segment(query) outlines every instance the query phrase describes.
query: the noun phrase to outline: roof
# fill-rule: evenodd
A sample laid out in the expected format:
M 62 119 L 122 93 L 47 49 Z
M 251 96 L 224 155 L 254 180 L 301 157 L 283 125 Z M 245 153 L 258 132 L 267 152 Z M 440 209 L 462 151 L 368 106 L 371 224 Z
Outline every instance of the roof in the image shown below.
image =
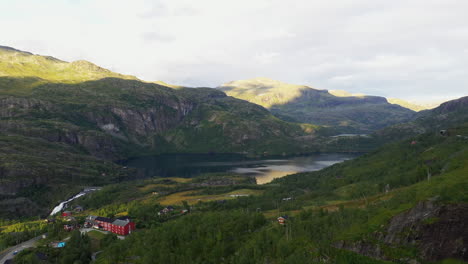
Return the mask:
M 98 221 L 112 223 L 112 219 L 105 217 L 96 217 L 95 220 Z
M 90 215 L 85 219 L 90 220 L 94 220 L 98 217 L 96 216 Z
M 129 221 L 127 221 L 118 219 L 116 220 L 111 224 L 124 227 L 125 226 L 131 222 Z
M 120 220 L 129 220 L 130 222 L 130 217 L 126 216 L 122 216 L 115 219 Z

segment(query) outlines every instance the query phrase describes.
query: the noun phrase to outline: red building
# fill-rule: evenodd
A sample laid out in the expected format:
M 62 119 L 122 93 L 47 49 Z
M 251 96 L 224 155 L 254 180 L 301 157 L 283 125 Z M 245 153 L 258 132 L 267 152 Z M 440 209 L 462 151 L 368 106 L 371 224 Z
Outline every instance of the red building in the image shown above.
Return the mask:
M 63 217 L 71 216 L 72 214 L 72 212 L 70 211 L 66 211 L 62 212 L 62 214 Z
M 289 216 L 281 216 L 277 218 L 279 224 L 281 225 L 285 225 L 287 221 L 288 217 Z
M 136 229 L 135 223 L 131 221 L 128 217 L 124 217 L 113 220 L 109 218 L 103 217 L 101 217 L 89 216 L 85 222 L 85 226 L 98 226 L 98 227 L 110 232 L 120 235 L 127 235 L 129 234 Z
M 96 217 L 94 220 L 95 223 L 101 228 L 102 228 L 107 231 L 111 231 L 111 225 L 113 221 L 112 219 L 105 217 Z
M 132 231 L 136 229 L 135 227 L 135 223 L 130 221 L 131 220 L 126 220 L 116 219 L 111 225 L 111 232 L 120 235 L 127 235 L 131 233 Z

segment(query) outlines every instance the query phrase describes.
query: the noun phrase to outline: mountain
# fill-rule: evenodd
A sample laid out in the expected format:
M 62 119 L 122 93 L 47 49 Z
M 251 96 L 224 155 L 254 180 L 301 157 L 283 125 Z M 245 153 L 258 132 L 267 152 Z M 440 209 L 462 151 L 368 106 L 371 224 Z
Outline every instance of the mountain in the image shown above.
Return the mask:
M 388 98 L 387 101 L 392 104 L 396 104 L 401 106 L 412 110 L 418 112 L 423 110 L 427 110 L 435 107 L 436 106 L 432 107 L 425 105 L 421 105 L 412 103 L 401 99 L 395 98 Z
M 175 89 L 154 83 L 143 82 L 133 77 L 115 73 L 85 61 L 68 63 L 54 58 L 35 55 L 10 48 L 0 47 L 0 134 L 2 149 L 0 153 L 0 215 L 35 215 L 44 212 L 44 208 L 60 198 L 66 197 L 85 185 L 99 185 L 127 177 L 129 172 L 112 162 L 134 156 L 149 154 L 177 152 L 203 153 L 240 152 L 250 155 L 257 155 L 307 152 L 315 150 L 303 142 L 302 138 L 306 137 L 312 142 L 317 126 L 285 122 L 275 117 L 267 110 L 260 106 L 227 96 L 219 90 L 206 88 L 181 88 Z
M 373 137 L 384 142 L 399 140 L 404 137 L 408 137 L 426 133 L 440 133 L 441 130 L 447 130 L 448 133 L 457 134 L 457 127 L 468 122 L 468 96 L 443 103 L 434 109 L 418 112 L 413 121 L 394 125 L 375 132 Z
M 100 79 L 108 77 L 112 77 L 124 79 L 137 79 L 136 77 L 132 76 L 115 73 L 100 67 L 90 62 L 83 60 L 76 61 L 69 63 L 50 56 L 35 55 L 29 52 L 21 51 L 10 47 L 0 46 L 0 77 L 28 77 L 36 79 L 36 83 L 42 80 L 71 83 Z
M 316 124 L 331 127 L 333 131 L 340 133 L 368 133 L 390 125 L 408 121 L 414 116 L 414 111 L 388 102 L 385 98 L 374 96 L 355 96 L 348 94 L 336 92 L 333 94 L 326 90 L 319 90 L 307 86 L 290 84 L 264 78 L 257 78 L 255 79 L 235 81 L 224 84 L 218 88 L 226 93 L 227 95 L 261 105 L 267 108 L 276 116 L 285 120 Z
M 412 103 L 409 102 L 401 99 L 395 98 L 387 98 L 388 103 L 393 104 L 399 105 L 403 107 L 417 112 L 420 111 L 429 109 L 434 107 L 425 106 Z M 362 97 L 366 96 L 365 94 L 361 94 L 361 93 L 357 94 L 353 94 L 343 90 L 329 90 L 329 93 L 335 96 L 340 97 Z

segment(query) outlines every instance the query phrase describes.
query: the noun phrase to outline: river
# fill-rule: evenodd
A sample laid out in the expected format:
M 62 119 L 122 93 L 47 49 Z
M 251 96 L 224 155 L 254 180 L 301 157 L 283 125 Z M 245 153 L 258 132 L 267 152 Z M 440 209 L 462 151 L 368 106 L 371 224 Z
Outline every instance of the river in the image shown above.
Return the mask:
M 136 168 L 140 178 L 157 177 L 194 177 L 203 173 L 226 172 L 251 176 L 255 177 L 258 184 L 264 184 L 272 181 L 273 179 L 300 172 L 316 171 L 332 165 L 339 162 L 357 157 L 357 154 L 328 153 L 300 156 L 293 156 L 263 159 L 254 159 L 248 158 L 242 155 L 232 154 L 170 154 L 135 158 L 124 162 L 125 166 Z

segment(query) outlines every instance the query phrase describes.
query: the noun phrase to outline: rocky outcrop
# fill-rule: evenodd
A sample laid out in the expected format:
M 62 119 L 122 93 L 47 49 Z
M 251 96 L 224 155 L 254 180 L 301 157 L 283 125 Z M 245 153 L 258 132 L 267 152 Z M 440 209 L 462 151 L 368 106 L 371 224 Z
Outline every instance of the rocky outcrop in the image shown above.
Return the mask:
M 24 116 L 32 111 L 41 112 L 45 112 L 56 111 L 57 109 L 53 107 L 53 104 L 41 100 L 26 98 L 7 97 L 3 98 L 0 98 L 0 118 L 10 118 Z
M 409 247 L 416 248 L 419 253 L 419 258 L 425 261 L 438 261 L 449 258 L 468 261 L 468 204 L 452 204 L 440 205 L 430 201 L 425 201 L 419 203 L 410 210 L 393 217 L 384 232 L 374 234 L 377 241 L 360 241 L 354 242 L 340 241 L 334 246 L 349 250 L 371 257 L 386 260 L 393 260 L 385 254 L 381 246 L 392 247 Z
M 425 260 L 430 261 L 436 261 L 449 258 L 468 260 L 468 204 L 455 204 L 439 205 L 430 201 L 426 201 L 420 203 L 409 211 L 399 215 L 393 218 L 388 226 L 386 235 L 383 237 L 383 241 L 388 244 L 393 244 L 414 245 L 419 249 L 421 257 Z

